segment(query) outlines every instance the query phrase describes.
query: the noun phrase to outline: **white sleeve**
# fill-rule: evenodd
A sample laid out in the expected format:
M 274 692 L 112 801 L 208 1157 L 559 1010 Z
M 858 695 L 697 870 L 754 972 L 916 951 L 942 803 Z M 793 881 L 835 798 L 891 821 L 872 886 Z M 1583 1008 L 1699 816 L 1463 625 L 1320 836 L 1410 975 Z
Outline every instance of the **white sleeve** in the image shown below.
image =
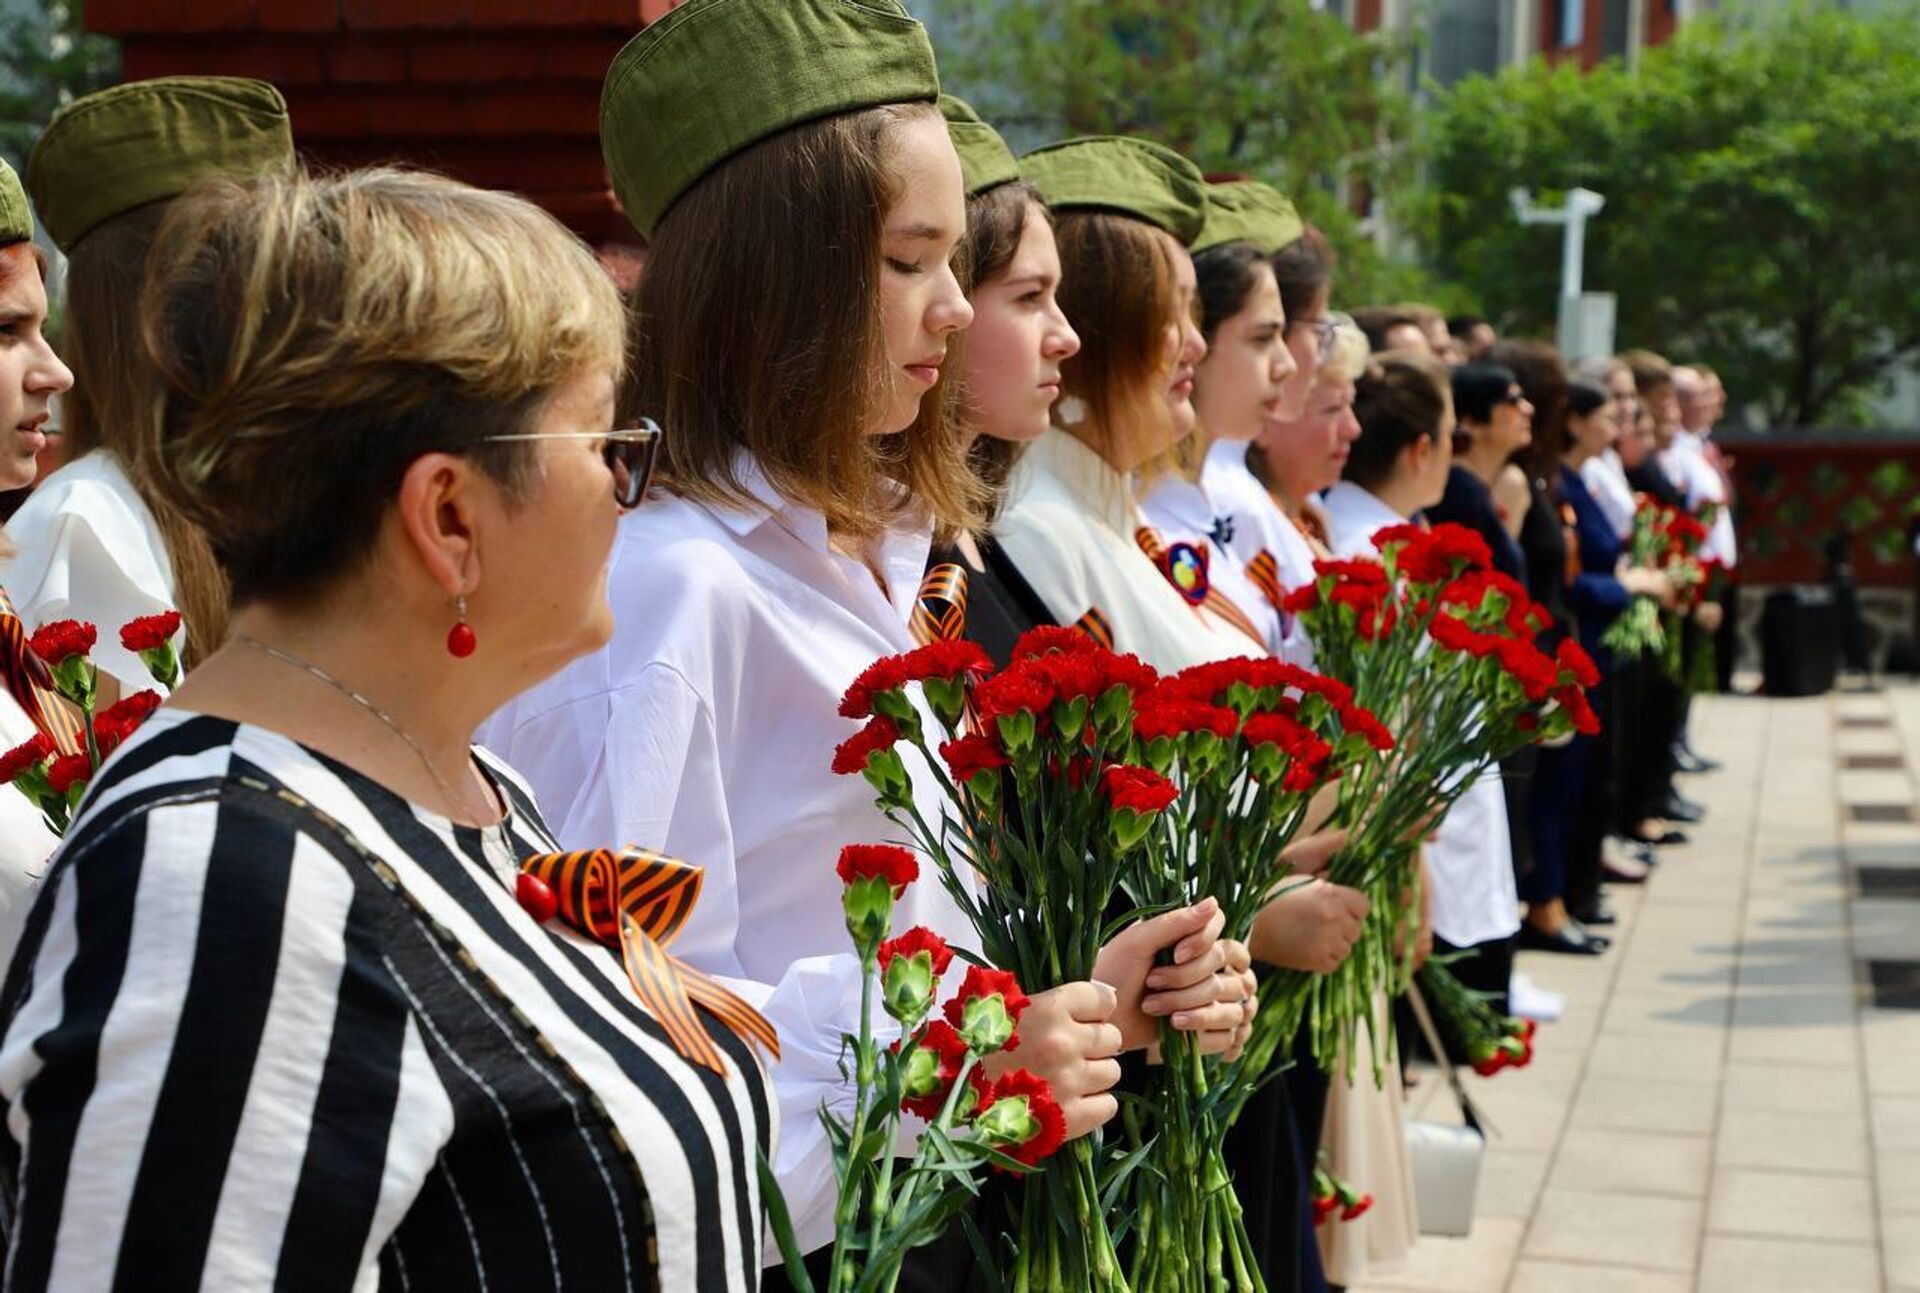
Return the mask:
M 139 520 L 129 514 L 123 500 L 105 489 L 76 486 L 45 516 L 26 513 L 24 521 L 7 527 L 16 554 L 0 565 L 0 579 L 29 631 L 61 618 L 93 622 L 100 636 L 92 659 L 128 692 L 155 686 L 139 657 L 121 646 L 118 629 L 132 619 L 174 609 L 173 581 L 163 553 L 157 555 Z

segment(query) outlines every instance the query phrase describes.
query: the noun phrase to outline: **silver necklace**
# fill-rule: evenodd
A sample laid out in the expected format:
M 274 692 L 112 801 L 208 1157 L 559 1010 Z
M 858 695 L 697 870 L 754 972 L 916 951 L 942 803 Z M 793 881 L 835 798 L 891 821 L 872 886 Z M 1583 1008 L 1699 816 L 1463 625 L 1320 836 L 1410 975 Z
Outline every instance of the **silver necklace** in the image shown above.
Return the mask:
M 459 799 L 425 751 L 394 717 L 320 667 L 296 655 L 255 639 L 244 633 L 236 631 L 230 635 L 231 639 L 285 664 L 302 670 L 341 694 L 376 718 L 412 750 L 446 798 L 449 805 L 457 805 Z M 483 820 L 489 813 L 479 814 Z

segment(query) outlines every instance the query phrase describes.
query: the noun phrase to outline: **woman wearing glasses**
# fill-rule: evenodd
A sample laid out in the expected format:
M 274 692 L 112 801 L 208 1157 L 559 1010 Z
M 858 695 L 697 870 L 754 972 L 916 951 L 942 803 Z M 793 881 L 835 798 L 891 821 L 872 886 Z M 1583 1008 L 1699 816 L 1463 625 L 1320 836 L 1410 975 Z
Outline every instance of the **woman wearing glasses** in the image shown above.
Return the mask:
M 520 780 L 467 745 L 470 730 L 503 700 L 607 639 L 611 624 L 602 573 L 621 509 L 639 501 L 651 435 L 613 429 L 624 342 L 618 296 L 586 248 L 530 203 L 430 176 L 378 170 L 315 181 L 296 175 L 200 188 L 178 200 L 160 229 L 138 322 L 166 400 L 151 448 L 167 498 L 209 533 L 233 587 L 232 635 L 114 755 L 49 869 L 0 1003 L 0 1087 L 10 1135 L 0 1143 L 10 1283 L 30 1288 L 545 1288 L 751 1290 L 759 1283 L 761 1220 L 754 1165 L 773 1132 L 760 1054 L 712 1015 L 702 1017 L 714 1063 L 640 1005 L 615 954 L 555 916 L 553 890 L 522 884 L 521 860 L 557 848 Z

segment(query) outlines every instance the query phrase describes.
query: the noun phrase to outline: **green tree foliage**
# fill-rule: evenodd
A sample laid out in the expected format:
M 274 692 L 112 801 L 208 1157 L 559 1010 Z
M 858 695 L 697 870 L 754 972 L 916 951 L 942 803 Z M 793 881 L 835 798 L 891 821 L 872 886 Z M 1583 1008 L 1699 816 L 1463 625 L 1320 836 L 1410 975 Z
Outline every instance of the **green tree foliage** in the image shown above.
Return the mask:
M 0 153 L 19 168 L 54 112 L 77 97 L 116 83 L 119 73 L 119 51 L 117 42 L 85 32 L 82 0 L 34 0 L 22 13 L 0 20 Z
M 1632 72 L 1612 63 L 1587 74 L 1538 64 L 1462 82 L 1440 100 L 1431 118 L 1423 238 L 1437 270 L 1465 284 L 1510 327 L 1550 332 L 1558 285 L 1558 231 L 1518 225 L 1510 212 L 1508 189 L 1523 185 L 1550 196 L 1581 185 L 1606 195 L 1607 209 L 1588 226 L 1586 285 L 1618 294 L 1620 339 L 1716 364 L 1733 390 L 1758 404 L 1775 424 L 1811 426 L 1843 421 L 1894 367 L 1920 353 L 1920 208 L 1905 192 L 1920 168 L 1920 8 L 1869 15 L 1801 7 L 1762 17 L 1697 18 Z
M 1162 140 L 1211 173 L 1244 173 L 1275 183 L 1329 234 L 1342 256 L 1342 299 L 1391 299 L 1426 286 L 1416 268 L 1383 258 L 1340 196 L 1346 184 L 1377 192 L 1394 192 L 1409 175 L 1404 145 L 1411 125 L 1411 98 L 1398 89 L 1406 46 L 1388 34 L 1357 34 L 1337 16 L 1301 0 L 965 0 L 942 6 L 942 80 L 1015 137 L 1035 140 L 1090 133 L 1135 133 Z

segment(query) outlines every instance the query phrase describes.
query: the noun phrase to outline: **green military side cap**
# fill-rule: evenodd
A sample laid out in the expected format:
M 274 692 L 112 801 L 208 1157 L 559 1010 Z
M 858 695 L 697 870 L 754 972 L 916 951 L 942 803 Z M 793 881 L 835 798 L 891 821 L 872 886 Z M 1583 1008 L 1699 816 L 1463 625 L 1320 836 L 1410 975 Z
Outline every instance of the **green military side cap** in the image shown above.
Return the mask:
M 969 104 L 953 95 L 941 94 L 938 105 L 946 120 L 950 137 L 959 156 L 969 197 L 976 196 L 1002 184 L 1021 179 L 1019 164 L 997 131 L 982 120 Z
M 1306 226 L 1289 199 L 1268 185 L 1257 181 L 1233 181 L 1208 185 L 1205 225 L 1192 250 L 1196 252 L 1231 242 L 1247 242 L 1269 257 L 1303 236 Z
M 51 238 L 66 252 L 103 221 L 146 204 L 178 195 L 200 179 L 217 174 L 248 176 L 293 165 L 294 149 L 286 105 L 279 91 L 263 81 L 226 77 L 168 77 L 127 83 L 81 98 L 56 114 L 30 155 L 26 183 Z
M 1052 144 L 1020 158 L 1022 176 L 1035 185 L 1048 205 L 1057 210 L 1090 209 L 1112 211 L 1153 223 L 1190 246 L 1200 234 L 1205 220 L 1207 184 L 1197 166 L 1177 152 L 1151 141 L 1130 137 L 1093 136 Z
M 896 0 L 692 0 L 641 31 L 614 57 L 601 98 L 601 144 L 616 194 L 637 230 L 649 237 L 672 204 L 716 165 L 758 141 L 810 120 L 888 104 L 935 100 L 940 90 L 932 46 L 925 30 Z
M 34 227 L 27 196 L 16 172 L 4 159 L 0 159 L 0 245 L 10 245 L 29 240 L 33 237 Z

